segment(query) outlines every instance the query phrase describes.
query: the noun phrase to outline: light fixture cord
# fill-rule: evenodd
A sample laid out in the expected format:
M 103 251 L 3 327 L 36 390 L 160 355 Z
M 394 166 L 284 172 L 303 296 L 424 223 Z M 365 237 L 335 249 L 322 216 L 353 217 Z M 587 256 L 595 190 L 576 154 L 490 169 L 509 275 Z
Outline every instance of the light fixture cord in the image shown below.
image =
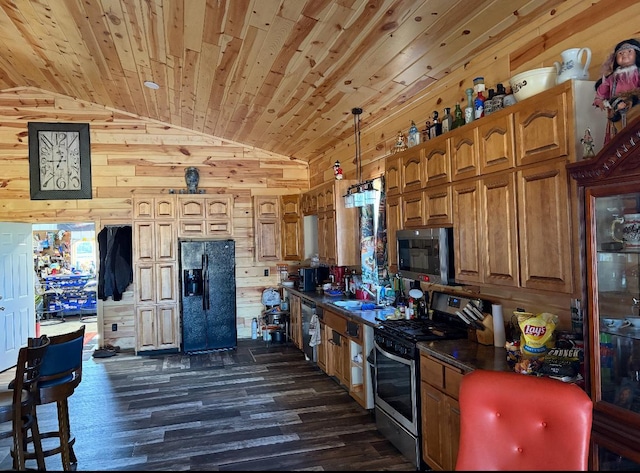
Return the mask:
M 364 111 L 360 108 L 353 108 L 352 113 L 354 116 L 354 122 L 355 144 L 356 161 L 357 171 L 357 178 L 359 184 L 362 180 L 361 157 L 360 134 L 360 114 Z

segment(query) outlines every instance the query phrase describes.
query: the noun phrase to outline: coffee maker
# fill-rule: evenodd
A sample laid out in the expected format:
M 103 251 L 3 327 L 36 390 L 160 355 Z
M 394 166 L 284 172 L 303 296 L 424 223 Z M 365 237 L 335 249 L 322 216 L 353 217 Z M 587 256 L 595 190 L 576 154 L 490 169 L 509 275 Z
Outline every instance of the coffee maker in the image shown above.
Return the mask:
M 343 290 L 345 289 L 344 278 L 346 274 L 347 266 L 334 266 L 336 265 L 330 267 L 330 275 L 332 275 L 334 279 L 334 283 L 338 289 Z
M 299 268 L 299 274 L 298 289 L 303 292 L 307 292 L 314 291 L 316 286 L 316 268 L 307 267 Z

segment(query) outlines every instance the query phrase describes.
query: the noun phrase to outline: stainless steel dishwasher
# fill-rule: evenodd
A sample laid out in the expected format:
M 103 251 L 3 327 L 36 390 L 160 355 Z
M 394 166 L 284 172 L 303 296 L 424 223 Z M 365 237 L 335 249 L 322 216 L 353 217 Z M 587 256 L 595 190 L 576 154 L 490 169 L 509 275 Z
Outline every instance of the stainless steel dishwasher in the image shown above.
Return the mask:
M 314 314 L 321 318 L 322 309 L 316 306 L 315 302 L 302 298 L 301 307 L 302 329 L 302 335 L 303 349 L 306 359 L 314 363 L 317 363 L 317 347 L 308 345 L 311 339 L 311 335 L 309 331 L 310 322 Z

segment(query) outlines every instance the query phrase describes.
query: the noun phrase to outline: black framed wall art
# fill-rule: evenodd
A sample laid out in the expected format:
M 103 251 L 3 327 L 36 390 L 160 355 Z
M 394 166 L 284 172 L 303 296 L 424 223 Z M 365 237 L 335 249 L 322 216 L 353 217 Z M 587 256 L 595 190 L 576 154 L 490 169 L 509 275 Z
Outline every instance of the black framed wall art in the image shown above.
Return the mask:
M 28 122 L 28 131 L 29 163 L 30 169 L 30 192 L 32 200 L 47 200 L 92 199 L 90 149 L 90 142 L 89 123 L 54 123 Z

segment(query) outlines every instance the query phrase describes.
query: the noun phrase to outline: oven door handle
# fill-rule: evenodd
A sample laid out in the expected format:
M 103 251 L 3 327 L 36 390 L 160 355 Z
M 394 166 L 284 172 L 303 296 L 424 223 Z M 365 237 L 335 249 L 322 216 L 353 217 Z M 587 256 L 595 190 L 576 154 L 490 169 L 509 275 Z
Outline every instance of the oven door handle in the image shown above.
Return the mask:
M 380 347 L 376 341 L 374 341 L 374 344 L 377 350 L 384 356 L 394 361 L 399 362 L 403 364 L 410 365 L 414 360 L 407 358 L 402 357 L 391 353 Z

